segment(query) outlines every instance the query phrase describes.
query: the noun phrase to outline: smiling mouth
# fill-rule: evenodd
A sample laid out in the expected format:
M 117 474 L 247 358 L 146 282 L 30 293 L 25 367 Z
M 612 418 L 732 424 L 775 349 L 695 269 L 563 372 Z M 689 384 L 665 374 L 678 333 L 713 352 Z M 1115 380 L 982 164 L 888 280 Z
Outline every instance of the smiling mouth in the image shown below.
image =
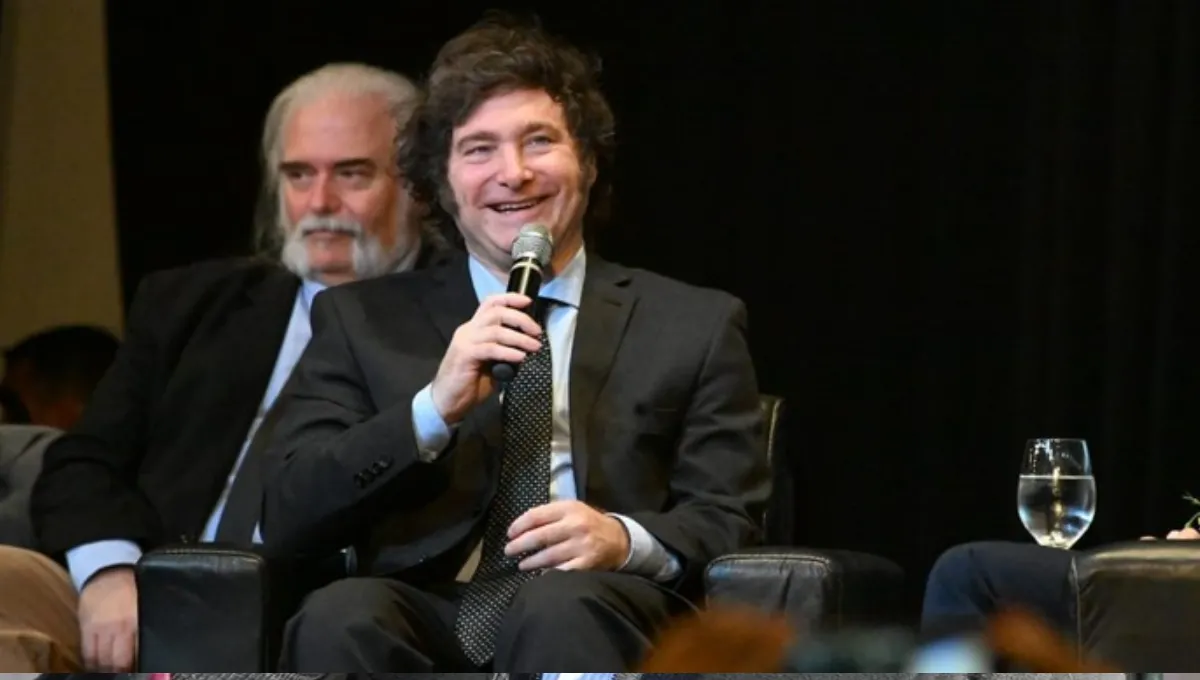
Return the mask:
M 543 203 L 546 199 L 545 197 L 540 197 L 518 202 L 511 202 L 495 203 L 488 205 L 490 209 L 501 214 L 506 214 L 519 212 L 531 209 Z

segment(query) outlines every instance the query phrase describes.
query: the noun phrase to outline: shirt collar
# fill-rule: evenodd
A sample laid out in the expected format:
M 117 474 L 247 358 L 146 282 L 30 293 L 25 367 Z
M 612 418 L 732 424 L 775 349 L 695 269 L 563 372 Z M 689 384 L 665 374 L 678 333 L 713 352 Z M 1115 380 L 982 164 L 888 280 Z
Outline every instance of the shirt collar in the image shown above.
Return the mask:
M 305 308 L 311 310 L 313 300 L 317 294 L 325 290 L 327 286 L 317 281 L 310 279 L 302 279 L 301 293 Z
M 586 248 L 580 247 L 576 254 L 562 272 L 541 287 L 539 297 L 552 299 L 557 303 L 579 308 L 580 304 L 586 269 Z M 473 285 L 478 298 L 482 300 L 487 297 L 506 292 L 507 282 L 491 271 L 474 257 L 470 255 L 468 266 Z

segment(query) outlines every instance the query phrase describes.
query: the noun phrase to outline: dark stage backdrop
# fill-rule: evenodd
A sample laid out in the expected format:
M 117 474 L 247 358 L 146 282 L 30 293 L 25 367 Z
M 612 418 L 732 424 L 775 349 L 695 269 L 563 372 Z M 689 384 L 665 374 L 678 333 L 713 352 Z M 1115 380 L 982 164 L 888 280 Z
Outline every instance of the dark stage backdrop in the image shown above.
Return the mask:
M 797 525 L 802 544 L 871 550 L 897 559 L 909 571 L 915 603 L 936 554 L 958 541 L 987 538 L 1027 540 L 1014 509 L 1018 458 L 1026 437 L 1083 436 L 1092 444 L 1100 511 L 1081 547 L 1176 528 L 1191 512 L 1179 496 L 1200 489 L 1199 420 L 1191 415 L 1197 396 L 1197 243 L 1200 6 L 1192 2 L 906 2 L 788 3 L 725 1 L 535 4 L 548 26 L 602 52 L 620 127 L 617 223 L 599 245 L 606 256 L 740 295 L 750 307 L 752 345 L 762 388 L 790 399 L 790 450 L 798 494 Z M 278 2 L 108 3 L 120 245 L 126 295 L 147 271 L 246 250 L 258 173 L 255 156 L 261 119 L 273 94 L 300 73 L 330 60 L 362 60 L 420 75 L 440 43 L 473 21 L 486 6 L 476 2 Z

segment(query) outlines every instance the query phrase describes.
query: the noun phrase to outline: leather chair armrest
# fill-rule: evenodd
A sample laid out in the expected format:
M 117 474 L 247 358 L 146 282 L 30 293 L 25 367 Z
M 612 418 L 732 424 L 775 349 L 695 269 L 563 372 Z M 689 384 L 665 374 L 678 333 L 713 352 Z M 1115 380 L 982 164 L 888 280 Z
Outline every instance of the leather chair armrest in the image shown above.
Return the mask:
M 811 630 L 836 630 L 861 626 L 889 625 L 903 620 L 903 571 L 894 561 L 862 552 L 791 547 L 765 547 L 746 550 L 715 559 L 705 571 L 705 587 L 708 604 L 731 604 L 748 605 L 764 611 L 780 612 Z
M 216 544 L 191 544 L 163 547 L 145 554 L 136 567 L 139 609 L 138 671 L 146 672 L 266 672 L 276 670 L 284 625 L 310 591 L 355 572 L 355 555 L 352 548 L 321 559 L 286 560 L 270 559 L 253 551 Z
M 138 670 L 142 672 L 259 672 L 273 670 L 278 652 L 278 637 L 281 623 L 274 619 L 272 574 L 266 558 L 254 552 L 207 544 L 164 547 L 145 554 L 136 567 L 139 615 Z
M 1077 603 L 1078 640 L 1083 653 L 1127 669 L 1156 670 L 1200 668 L 1200 549 L 1200 542 L 1159 540 L 1120 543 L 1081 553 L 1074 558 L 1070 579 Z

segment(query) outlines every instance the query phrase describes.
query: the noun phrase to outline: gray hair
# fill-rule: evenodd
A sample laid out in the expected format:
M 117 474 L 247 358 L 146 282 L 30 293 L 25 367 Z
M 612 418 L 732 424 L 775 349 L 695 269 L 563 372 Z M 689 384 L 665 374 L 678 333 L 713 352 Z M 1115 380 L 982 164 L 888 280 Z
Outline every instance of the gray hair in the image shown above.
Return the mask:
M 361 63 L 335 63 L 324 66 L 302 76 L 288 86 L 275 98 L 266 115 L 260 149 L 263 175 L 263 179 L 255 214 L 255 248 L 261 254 L 276 258 L 283 243 L 281 228 L 280 162 L 282 153 L 282 131 L 296 107 L 319 97 L 335 93 L 374 95 L 382 97 L 396 124 L 396 141 L 392 144 L 395 149 L 401 133 L 420 102 L 420 90 L 411 80 L 397 73 Z

